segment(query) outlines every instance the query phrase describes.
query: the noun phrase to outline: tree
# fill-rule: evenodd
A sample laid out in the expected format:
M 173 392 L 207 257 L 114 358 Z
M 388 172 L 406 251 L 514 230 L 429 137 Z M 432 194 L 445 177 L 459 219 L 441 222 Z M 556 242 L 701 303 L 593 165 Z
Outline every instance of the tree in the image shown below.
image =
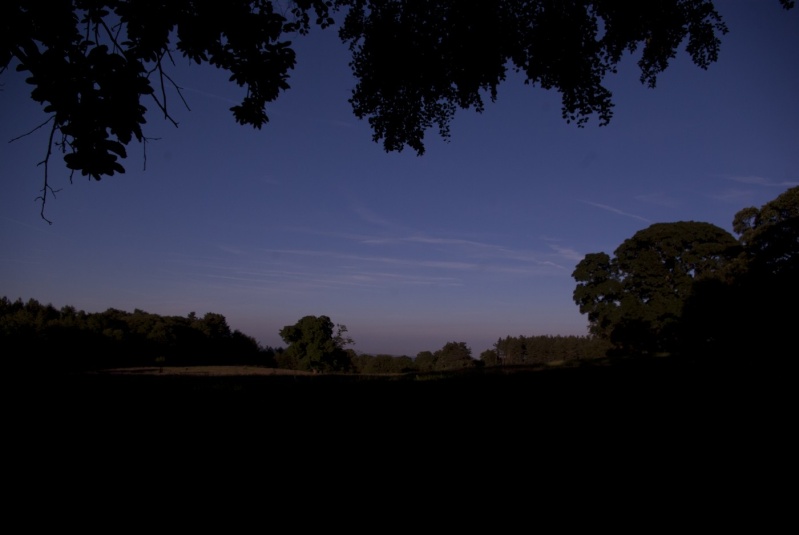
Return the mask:
M 230 0 L 223 2 L 124 0 L 78 0 L 55 2 L 11 0 L 1 6 L 0 73 L 12 68 L 28 74 L 32 99 L 43 106 L 50 132 L 44 164 L 44 183 L 41 196 L 42 216 L 49 191 L 49 164 L 53 148 L 62 152 L 67 169 L 97 179 L 126 171 L 121 163 L 132 140 L 147 143 L 143 128 L 148 102 L 177 126 L 167 104 L 173 97 L 183 98 L 167 67 L 176 55 L 229 72 L 230 81 L 245 89 L 242 102 L 230 108 L 237 122 L 260 128 L 269 120 L 265 107 L 289 87 L 289 74 L 296 62 L 290 39 L 307 34 L 314 27 L 325 28 L 339 23 L 339 36 L 352 52 L 351 66 L 357 81 L 350 103 L 356 116 L 369 121 L 375 139 L 388 151 L 400 151 L 407 146 L 422 155 L 426 131 L 436 126 L 443 137 L 449 137 L 449 125 L 457 109 L 484 110 L 484 94 L 493 101 L 510 68 L 523 76 L 525 83 L 561 92 L 563 118 L 582 127 L 593 115 L 604 125 L 612 118 L 612 93 L 602 84 L 627 52 L 640 51 L 641 81 L 652 87 L 682 44 L 694 63 L 704 69 L 718 58 L 720 38 L 728 31 L 712 0 L 668 0 L 628 3 L 605 0 L 509 0 L 481 3 L 454 0 L 297 0 L 285 3 L 271 0 Z M 793 8 L 793 0 L 779 0 L 786 9 Z
M 523 364 L 526 360 L 527 354 L 527 350 L 524 337 L 514 337 L 508 336 L 503 339 L 500 338 L 495 345 L 497 356 L 502 364 Z
M 283 327 L 279 332 L 280 336 L 288 345 L 285 351 L 285 358 L 290 361 L 296 362 L 298 369 L 310 371 L 347 371 L 350 367 L 349 357 L 343 346 L 353 343 L 352 339 L 346 336 L 347 328 L 343 325 L 334 325 L 328 316 L 305 316 L 293 325 Z
M 765 277 L 774 277 L 793 281 L 799 273 L 799 186 L 794 186 L 760 208 L 750 207 L 743 209 L 736 214 L 733 221 L 733 229 L 739 236 L 739 240 L 744 248 L 746 268 L 750 273 Z
M 483 363 L 484 366 L 497 366 L 500 364 L 500 360 L 495 349 L 485 349 L 480 355 L 480 359 Z
M 478 363 L 472 357 L 470 348 L 463 342 L 447 342 L 443 347 L 434 353 L 435 361 L 434 370 L 440 371 L 447 370 L 469 368 L 475 367 Z
M 588 254 L 576 267 L 573 276 L 578 283 L 574 293 L 574 299 L 583 314 L 588 314 L 591 333 L 608 339 L 617 350 L 629 353 L 671 352 L 680 349 L 681 320 L 684 308 L 692 294 L 695 282 L 711 279 L 720 279 L 728 265 L 733 263 L 740 250 L 737 242 L 729 233 L 710 223 L 695 222 L 656 223 L 625 240 L 616 250 L 612 259 L 605 253 Z
M 795 305 L 799 299 L 799 186 L 794 186 L 760 208 L 750 207 L 740 211 L 734 216 L 733 225 L 743 249 L 737 268 L 733 285 L 727 291 L 734 298 L 726 314 L 733 312 L 737 315 L 728 323 L 739 328 L 729 330 L 729 338 L 748 353 L 756 352 L 763 355 L 781 355 L 795 343 L 793 339 L 796 327 L 799 323 L 799 310 Z M 741 325 L 740 318 L 746 318 L 745 325 Z
M 436 360 L 436 355 L 429 351 L 422 351 L 417 354 L 414 360 L 415 365 L 420 372 L 429 372 L 435 370 Z

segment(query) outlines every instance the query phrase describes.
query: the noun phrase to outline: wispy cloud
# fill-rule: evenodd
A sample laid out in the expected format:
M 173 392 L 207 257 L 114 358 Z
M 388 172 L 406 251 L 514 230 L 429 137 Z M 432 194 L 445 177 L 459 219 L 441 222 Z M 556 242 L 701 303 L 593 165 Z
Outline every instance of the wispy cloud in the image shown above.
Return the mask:
M 386 257 L 374 257 L 325 251 L 278 249 L 260 252 L 278 253 L 281 260 L 277 266 L 256 254 L 243 263 L 241 258 L 218 259 L 214 262 L 201 258 L 180 257 L 173 259 L 175 267 L 162 267 L 160 273 L 181 284 L 200 285 L 204 288 L 214 287 L 220 290 L 225 287 L 274 293 L 292 293 L 329 290 L 354 289 L 377 289 L 395 286 L 460 286 L 465 283 L 458 274 L 474 269 L 473 265 L 463 262 L 433 261 L 417 261 Z
M 404 241 L 416 243 L 458 247 L 484 263 L 487 259 L 493 262 L 514 261 L 544 267 L 552 267 L 560 269 L 565 267 L 552 260 L 551 254 L 527 250 L 514 249 L 506 246 L 482 242 L 473 240 L 415 236 L 411 238 L 405 238 Z M 556 252 L 558 257 L 572 260 L 571 254 L 577 254 L 572 251 L 565 255 L 563 253 L 568 251 L 564 248 L 558 249 L 550 245 L 548 248 Z M 514 267 L 508 271 L 517 272 L 518 268 Z
M 767 187 L 791 187 L 799 185 L 799 181 L 774 180 L 769 178 L 753 175 L 743 176 L 745 175 L 738 175 L 734 176 L 726 176 L 727 179 L 738 183 L 752 185 Z
M 483 247 L 495 247 L 495 246 L 475 241 L 455 238 L 445 238 L 425 236 L 421 236 L 417 235 L 417 236 L 402 238 L 403 241 L 427 244 L 446 245 L 463 245 Z
M 755 195 L 751 190 L 745 190 L 738 188 L 732 188 L 712 195 L 709 197 L 724 202 L 739 205 L 750 203 Z
M 289 256 L 310 256 L 329 260 L 333 259 L 360 262 L 366 262 L 393 265 L 427 268 L 432 268 L 452 270 L 464 270 L 477 269 L 477 264 L 463 261 L 431 260 L 425 260 L 413 258 L 407 258 L 384 256 L 363 255 L 323 250 L 277 249 L 263 251 L 268 253 Z
M 748 204 L 756 204 L 761 201 L 764 194 L 772 195 L 774 189 L 780 189 L 794 187 L 799 185 L 799 181 L 781 180 L 776 180 L 757 175 L 717 175 L 726 181 L 735 183 L 735 185 L 724 189 L 710 196 L 712 198 L 728 204 L 734 204 L 740 206 Z
M 584 255 L 571 248 L 562 246 L 555 244 L 549 244 L 549 247 L 556 252 L 560 256 L 566 259 L 576 261 L 580 261 L 584 259 Z
M 500 244 L 489 243 L 472 239 L 432 236 L 422 233 L 408 234 L 386 232 L 386 234 L 374 235 L 310 229 L 293 229 L 299 232 L 330 237 L 370 246 L 393 245 L 403 245 L 434 246 L 435 253 L 443 255 L 453 255 L 459 258 L 470 259 L 483 266 L 488 261 L 512 260 L 544 266 L 562 267 L 552 261 L 548 253 L 514 249 Z M 406 262 L 408 258 L 418 258 L 418 254 L 422 254 L 423 248 L 412 251 L 408 251 L 408 255 L 401 258 L 401 262 Z M 282 254 L 278 250 L 272 254 Z
M 475 238 L 469 235 L 439 235 L 402 228 L 373 214 L 367 209 L 360 213 L 377 224 L 373 233 L 342 232 L 335 229 L 291 228 L 297 235 L 293 241 L 297 246 L 248 248 L 235 243 L 217 243 L 195 254 L 173 253 L 160 267 L 160 277 L 193 291 L 196 287 L 206 291 L 224 292 L 225 288 L 261 296 L 322 296 L 328 293 L 348 292 L 353 296 L 377 292 L 424 288 L 434 292 L 441 289 L 470 286 L 483 288 L 490 281 L 506 282 L 519 278 L 560 276 L 572 269 L 575 262 L 583 257 L 573 249 L 542 239 L 540 248 L 513 247 L 494 239 Z
M 648 223 L 652 223 L 652 221 L 644 217 L 638 215 L 625 212 L 617 208 L 607 205 L 593 202 L 589 201 L 581 200 L 580 202 L 620 215 L 625 217 L 629 217 L 638 220 Z
M 362 220 L 376 226 L 392 229 L 397 228 L 396 224 L 380 216 L 368 208 L 362 205 L 356 205 L 351 208 Z

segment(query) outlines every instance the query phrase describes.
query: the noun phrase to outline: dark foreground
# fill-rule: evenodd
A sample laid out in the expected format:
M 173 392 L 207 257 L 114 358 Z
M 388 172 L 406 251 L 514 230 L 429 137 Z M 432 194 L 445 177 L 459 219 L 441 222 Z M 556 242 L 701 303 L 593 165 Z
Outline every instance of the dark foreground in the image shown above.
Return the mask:
M 371 428 L 439 431 L 448 426 L 476 432 L 527 429 L 549 424 L 566 424 L 602 428 L 603 423 L 645 427 L 694 426 L 702 433 L 716 425 L 765 421 L 791 406 L 793 388 L 784 371 L 763 367 L 707 365 L 671 358 L 644 358 L 555 369 L 498 368 L 458 373 L 388 377 L 365 377 L 350 375 L 286 376 L 202 376 L 128 375 L 105 373 L 48 374 L 6 378 L 19 406 L 27 407 L 38 419 L 60 425 L 85 421 L 103 427 L 135 426 L 147 429 L 161 426 L 165 433 L 180 425 L 213 427 L 239 424 L 246 428 L 311 430 L 323 428 L 346 429 L 355 432 Z
M 607 501 L 612 511 L 654 507 L 652 522 L 702 511 L 706 515 L 734 515 L 756 490 L 760 496 L 772 479 L 783 477 L 794 454 L 795 395 L 791 376 L 770 370 L 703 366 L 664 358 L 570 369 L 493 371 L 432 377 L 362 378 L 351 376 L 230 376 L 218 377 L 88 374 L 5 377 L 9 400 L 5 425 L 6 458 L 16 478 L 6 483 L 21 497 L 47 492 L 75 511 L 118 510 L 121 519 L 136 515 L 134 503 L 157 509 L 185 500 L 258 499 L 249 506 L 277 518 L 285 512 L 276 502 L 317 510 L 326 504 L 338 512 L 384 511 L 381 525 L 403 509 L 448 511 L 457 501 L 458 517 L 469 525 L 471 507 L 508 509 L 527 518 L 542 494 L 561 503 Z

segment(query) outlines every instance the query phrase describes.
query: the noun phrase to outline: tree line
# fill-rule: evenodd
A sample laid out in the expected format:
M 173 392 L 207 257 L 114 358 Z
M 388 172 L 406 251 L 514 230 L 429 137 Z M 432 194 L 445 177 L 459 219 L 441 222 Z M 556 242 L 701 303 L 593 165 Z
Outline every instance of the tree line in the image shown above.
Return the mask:
M 334 324 L 328 316 L 306 316 L 278 331 L 287 347 L 262 347 L 254 338 L 230 327 L 223 315 L 209 312 L 203 315 L 164 316 L 137 309 L 132 313 L 112 308 L 100 313 L 88 313 L 68 305 L 59 309 L 34 300 L 0 298 L 0 341 L 15 364 L 25 368 L 58 371 L 154 365 L 256 365 L 306 371 L 370 374 L 428 372 L 496 366 L 534 365 L 604 356 L 678 354 L 699 357 L 741 357 L 762 362 L 785 354 L 792 345 L 799 318 L 799 186 L 793 187 L 759 208 L 749 207 L 737 212 L 732 223 L 738 238 L 710 223 L 687 221 L 653 224 L 623 242 L 611 256 L 604 252 L 587 254 L 572 273 L 577 284 L 572 297 L 590 323 L 588 336 L 506 336 L 475 358 L 468 344 L 452 340 L 436 351 L 421 351 L 415 357 L 359 354 L 347 346 L 353 343 L 344 325 Z
M 540 363 L 555 360 L 583 358 L 597 355 L 594 337 L 560 336 L 525 337 L 500 339 L 494 349 L 485 350 L 478 358 L 474 358 L 470 347 L 464 342 L 448 342 L 437 351 L 421 351 L 416 356 L 358 353 L 347 346 L 355 342 L 347 335 L 347 326 L 334 324 L 328 316 L 305 316 L 293 325 L 286 326 L 279 332 L 287 347 L 261 346 L 253 337 L 230 328 L 224 315 L 210 312 L 200 316 L 193 311 L 186 316 L 152 314 L 139 309 L 129 312 L 113 308 L 97 313 L 88 313 L 71 306 L 55 307 L 33 299 L 13 301 L 4 296 L 0 300 L 0 338 L 11 367 L 29 371 L 64 372 L 130 367 L 222 365 L 251 365 L 302 371 L 366 374 L 395 374 L 479 368 L 486 366 Z M 519 340 L 524 348 L 522 354 L 511 348 L 513 340 Z
M 0 333 L 5 351 L 13 360 L 12 365 L 31 370 L 71 371 L 118 367 L 166 365 L 269 364 L 274 353 L 272 348 L 260 346 L 255 339 L 237 330 L 232 331 L 223 315 L 209 312 L 200 317 L 193 312 L 184 317 L 153 314 L 137 309 L 133 313 L 113 308 L 97 313 L 88 313 L 71 306 L 64 306 L 58 309 L 50 304 L 42 304 L 34 299 L 12 301 L 4 297 L 0 299 Z
M 487 365 L 538 365 L 603 356 L 607 353 L 608 347 L 606 341 L 599 337 L 593 336 L 558 336 L 545 335 L 543 336 L 509 336 L 498 339 L 493 348 L 483 352 L 480 358 Z

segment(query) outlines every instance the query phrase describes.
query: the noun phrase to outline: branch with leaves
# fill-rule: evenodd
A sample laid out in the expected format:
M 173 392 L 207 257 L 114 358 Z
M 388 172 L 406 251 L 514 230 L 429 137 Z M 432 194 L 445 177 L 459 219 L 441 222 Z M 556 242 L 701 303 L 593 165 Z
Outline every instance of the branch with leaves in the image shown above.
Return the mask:
M 231 82 L 244 89 L 244 97 L 230 109 L 236 122 L 260 129 L 269 119 L 265 106 L 289 88 L 288 79 L 296 60 L 290 38 L 307 34 L 313 26 L 324 28 L 337 24 L 332 15 L 342 13 L 338 35 L 352 53 L 351 67 L 357 81 L 350 100 L 355 116 L 369 121 L 375 142 L 381 142 L 386 151 L 401 151 L 407 146 L 421 156 L 426 132 L 434 127 L 447 140 L 451 122 L 459 108 L 483 112 L 485 95 L 493 102 L 510 69 L 522 75 L 526 84 L 560 92 L 564 120 L 583 126 L 594 116 L 602 126 L 612 119 L 614 102 L 605 82 L 626 53 L 639 53 L 640 82 L 652 87 L 682 46 L 697 66 L 704 69 L 718 59 L 721 36 L 728 31 L 712 0 L 663 0 L 656 2 L 625 3 L 603 0 L 507 0 L 481 3 L 452 0 L 411 1 L 407 0 L 229 0 L 222 2 L 123 0 L 40 2 L 29 0 L 9 0 L 0 4 L 0 74 L 12 67 L 30 74 L 25 81 L 34 86 L 31 96 L 52 118 L 67 168 L 97 180 L 126 171 L 120 162 L 127 157 L 126 147 L 134 138 L 142 143 L 146 109 L 142 97 L 151 98 L 166 120 L 178 125 L 168 109 L 168 96 L 173 89 L 188 109 L 179 84 L 169 74 L 167 60 L 174 66 L 177 53 L 199 65 L 210 65 L 229 72 Z M 779 0 L 784 9 L 794 8 L 794 0 Z

